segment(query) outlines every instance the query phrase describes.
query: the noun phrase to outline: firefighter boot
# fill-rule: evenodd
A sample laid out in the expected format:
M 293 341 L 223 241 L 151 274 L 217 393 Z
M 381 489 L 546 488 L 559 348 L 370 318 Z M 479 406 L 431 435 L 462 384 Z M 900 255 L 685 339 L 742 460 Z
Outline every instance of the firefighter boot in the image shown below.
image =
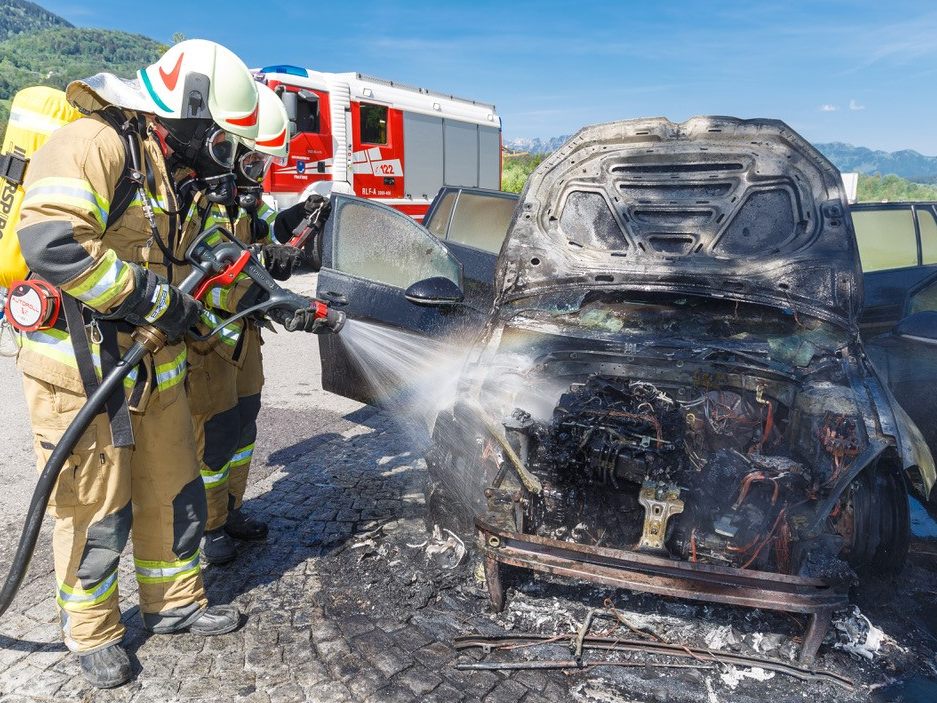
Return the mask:
M 143 613 L 144 627 L 155 634 L 172 634 L 187 631 L 197 635 L 210 636 L 226 634 L 235 630 L 240 623 L 240 613 L 234 605 L 217 605 L 200 608 L 195 604 L 189 606 L 157 614 Z
M 267 524 L 250 518 L 244 514 L 241 508 L 230 508 L 226 524 L 224 530 L 229 536 L 239 540 L 248 541 L 262 541 L 266 539 L 268 532 Z
M 124 648 L 117 642 L 101 649 L 85 654 L 79 654 L 79 661 L 82 674 L 87 681 L 96 688 L 113 688 L 121 685 L 129 681 L 131 677 L 130 661 Z
M 235 559 L 237 555 L 237 549 L 235 544 L 224 528 L 205 531 L 202 547 L 202 553 L 205 559 L 209 564 L 218 565 L 228 563 Z

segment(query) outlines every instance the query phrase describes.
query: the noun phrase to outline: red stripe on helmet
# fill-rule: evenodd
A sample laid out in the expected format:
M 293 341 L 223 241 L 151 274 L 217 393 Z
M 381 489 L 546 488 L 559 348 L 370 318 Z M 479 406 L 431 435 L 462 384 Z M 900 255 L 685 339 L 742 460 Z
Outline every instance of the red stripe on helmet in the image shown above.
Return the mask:
M 178 57 L 174 68 L 167 74 L 160 65 L 158 69 L 159 74 L 166 87 L 171 91 L 175 90 L 180 72 L 181 65 L 184 55 L 183 51 Z
M 226 120 L 231 124 L 237 126 L 247 127 L 255 125 L 257 121 L 259 105 L 253 110 L 253 112 L 246 116 L 241 118 L 234 118 Z
M 271 147 L 276 147 L 283 146 L 286 142 L 286 130 L 284 129 L 280 134 L 273 138 L 268 140 L 259 140 L 255 142 L 256 146 Z

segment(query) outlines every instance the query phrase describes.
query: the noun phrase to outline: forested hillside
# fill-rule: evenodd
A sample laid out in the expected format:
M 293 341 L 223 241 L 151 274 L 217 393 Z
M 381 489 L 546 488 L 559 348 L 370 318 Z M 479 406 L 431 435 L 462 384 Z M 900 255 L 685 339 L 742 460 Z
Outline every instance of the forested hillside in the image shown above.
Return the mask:
M 915 183 L 895 175 L 859 175 L 857 198 L 860 202 L 867 201 L 873 202 L 890 201 L 937 200 L 937 186 Z
M 35 32 L 54 27 L 71 27 L 72 25 L 62 18 L 33 3 L 22 0 L 0 0 L 0 42 L 18 34 Z
M 63 88 L 72 80 L 91 75 L 100 71 L 108 71 L 124 77 L 132 77 L 137 69 L 154 61 L 167 46 L 143 36 L 117 31 L 73 27 L 64 20 L 36 5 L 20 0 L 0 0 L 0 37 L 8 37 L 0 43 L 0 140 L 5 130 L 10 101 L 15 93 L 23 87 L 40 84 Z

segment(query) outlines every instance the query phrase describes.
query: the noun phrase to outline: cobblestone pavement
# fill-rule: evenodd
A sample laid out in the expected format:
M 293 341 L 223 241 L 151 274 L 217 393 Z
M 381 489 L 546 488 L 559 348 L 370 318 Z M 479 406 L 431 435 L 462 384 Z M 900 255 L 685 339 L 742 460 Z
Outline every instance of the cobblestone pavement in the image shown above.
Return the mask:
M 382 415 L 371 415 L 372 427 L 354 426 L 343 435 L 318 436 L 270 455 L 268 464 L 277 467 L 250 487 L 247 506 L 253 514 L 270 522 L 271 535 L 267 543 L 246 547 L 234 566 L 206 567 L 206 584 L 213 602 L 234 602 L 246 617 L 238 632 L 212 639 L 185 634 L 168 637 L 150 636 L 142 630 L 136 608 L 125 610 L 126 642 L 137 676 L 132 684 L 113 691 L 97 691 L 84 684 L 75 661 L 60 642 L 51 590 L 52 577 L 47 535 L 33 563 L 30 578 L 0 626 L 0 691 L 4 702 L 49 700 L 96 701 L 242 700 L 247 701 L 391 701 L 526 700 L 534 703 L 548 687 L 538 682 L 531 687 L 494 674 L 463 674 L 448 667 L 456 652 L 442 639 L 455 633 L 452 623 L 420 612 L 436 588 L 421 580 L 425 593 L 411 598 L 414 611 L 372 612 L 361 595 L 384 584 L 361 582 L 341 567 L 349 556 L 355 561 L 367 555 L 349 545 L 356 533 L 382 532 L 392 536 L 396 525 L 405 525 L 414 537 L 422 533 L 422 462 L 405 449 L 396 454 L 398 440 Z M 128 557 L 121 565 L 120 588 L 124 604 L 134 601 L 135 583 Z

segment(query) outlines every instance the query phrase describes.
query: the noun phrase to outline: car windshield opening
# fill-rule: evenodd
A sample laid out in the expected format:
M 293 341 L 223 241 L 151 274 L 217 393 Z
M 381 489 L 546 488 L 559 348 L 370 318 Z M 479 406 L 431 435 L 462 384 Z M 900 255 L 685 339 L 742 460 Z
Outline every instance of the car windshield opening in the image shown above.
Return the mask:
M 843 333 L 829 323 L 799 313 L 793 309 L 782 309 L 760 304 L 698 296 L 674 294 L 642 294 L 594 291 L 577 297 L 546 296 L 537 300 L 536 308 L 526 307 L 516 311 L 512 323 L 536 323 L 573 328 L 576 335 L 609 339 L 656 338 L 660 345 L 681 342 L 677 346 L 714 344 L 737 344 L 740 348 L 752 344 L 767 344 L 778 351 L 792 345 L 792 352 L 805 342 L 818 349 L 833 350 L 843 345 Z

